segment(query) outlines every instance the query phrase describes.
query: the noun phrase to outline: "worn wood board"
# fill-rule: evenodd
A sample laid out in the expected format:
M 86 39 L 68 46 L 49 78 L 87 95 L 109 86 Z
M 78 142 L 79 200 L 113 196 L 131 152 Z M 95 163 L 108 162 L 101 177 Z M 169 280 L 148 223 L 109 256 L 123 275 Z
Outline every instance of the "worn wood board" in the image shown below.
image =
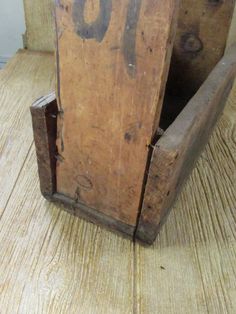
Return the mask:
M 180 0 L 179 18 L 177 31 L 168 81 L 168 93 L 177 96 L 191 96 L 195 93 L 224 54 L 231 23 L 232 17 L 235 7 L 235 0 L 215 1 L 209 1 L 201 0 L 197 1 L 189 0 Z
M 41 97 L 34 102 L 31 107 L 32 124 L 33 128 L 35 146 L 37 155 L 38 169 L 40 181 L 40 187 L 41 191 L 45 198 L 48 198 L 53 195 L 56 191 L 56 174 L 57 150 L 56 146 L 57 130 L 57 118 L 58 108 L 56 100 L 55 91 L 49 94 Z
M 54 8 L 54 0 L 24 0 L 25 17 L 26 27 L 25 41 L 25 45 L 28 49 L 32 50 L 45 51 L 55 51 L 55 31 L 53 14 Z
M 230 30 L 227 42 L 227 48 L 229 48 L 232 44 L 236 42 L 236 9 L 235 7 L 234 13 L 232 19 Z
M 58 119 L 58 160 L 56 173 L 57 181 L 57 192 L 80 202 L 128 225 L 135 226 L 139 207 L 150 144 L 157 128 L 163 99 L 176 26 L 178 4 L 177 0 L 145 1 L 126 0 L 121 3 L 112 1 L 101 2 L 101 7 L 80 1 L 72 2 L 68 0 L 64 0 L 59 2 L 56 9 L 58 46 L 57 57 L 59 118 Z

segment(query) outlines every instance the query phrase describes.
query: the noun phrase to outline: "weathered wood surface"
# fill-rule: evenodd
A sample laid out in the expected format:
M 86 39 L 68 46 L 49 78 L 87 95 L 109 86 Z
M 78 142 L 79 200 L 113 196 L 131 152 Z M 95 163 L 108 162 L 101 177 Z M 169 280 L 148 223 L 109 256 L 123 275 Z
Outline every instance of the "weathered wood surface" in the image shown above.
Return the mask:
M 42 193 L 46 198 L 50 198 L 56 191 L 56 175 L 57 151 L 56 145 L 57 131 L 57 120 L 58 108 L 56 99 L 55 92 L 53 92 L 48 95 L 40 97 L 39 99 L 35 101 L 31 107 L 32 122 L 36 152 L 37 155 L 38 169 L 40 181 L 40 188 Z
M 58 49 L 57 53 L 58 67 L 58 102 L 60 110 L 58 121 L 58 152 L 61 157 L 57 164 L 57 191 L 88 206 L 131 226 L 135 226 L 140 202 L 149 146 L 158 124 L 162 104 L 176 26 L 178 4 L 177 0 L 113 1 L 101 1 L 99 9 L 98 2 L 61 0 L 57 5 L 56 9 Z
M 24 0 L 25 18 L 26 26 L 25 43 L 26 47 L 31 50 L 42 51 L 47 51 L 51 52 L 55 50 L 55 29 L 53 17 L 54 4 L 54 0 Z
M 157 142 L 154 148 L 150 165 L 148 176 L 137 233 L 137 237 L 141 240 L 152 243 L 154 240 L 162 224 L 164 223 L 169 212 L 186 179 L 189 175 L 200 152 L 206 144 L 218 118 L 222 111 L 232 87 L 236 74 L 236 43 L 220 61 L 195 95 L 190 101 L 171 126 L 167 129 L 162 137 Z
M 39 96 L 37 92 L 46 94 L 50 91 L 53 74 L 53 59 L 50 55 L 32 54 L 28 52 L 17 56 L 5 70 L 0 72 L 1 81 L 0 88 L 1 131 L 0 140 L 0 183 L 5 193 L 1 194 L 0 235 L 1 250 L 0 263 L 0 308 L 2 313 L 56 313 L 120 313 L 162 313 L 166 314 L 185 313 L 232 313 L 236 313 L 236 280 L 235 276 L 236 254 L 236 220 L 235 216 L 236 200 L 235 190 L 236 122 L 236 85 L 229 99 L 227 106 L 207 147 L 198 162 L 177 203 L 154 246 L 147 248 L 136 245 L 96 226 L 69 215 L 53 204 L 49 204 L 40 194 L 39 189 L 36 158 L 31 147 L 33 142 L 31 120 L 29 110 L 31 98 Z M 14 114 L 14 107 L 17 112 L 18 119 Z
M 169 93 L 180 96 L 187 95 L 191 96 L 195 93 L 224 54 L 231 23 L 232 16 L 234 11 L 235 1 L 233 0 L 217 1 L 195 0 L 181 0 L 178 27 L 174 47 L 168 83 L 168 89 Z M 234 30 L 232 28 L 231 37 Z

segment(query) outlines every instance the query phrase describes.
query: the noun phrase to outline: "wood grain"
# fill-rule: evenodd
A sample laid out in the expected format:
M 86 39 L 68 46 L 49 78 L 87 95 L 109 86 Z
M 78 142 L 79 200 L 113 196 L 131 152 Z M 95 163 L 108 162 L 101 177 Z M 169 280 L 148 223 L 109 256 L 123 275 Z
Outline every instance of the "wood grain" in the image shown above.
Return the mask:
M 53 58 L 51 54 L 35 53 L 20 51 L 0 73 L 0 215 L 10 196 L 11 189 L 14 185 L 23 163 L 32 144 L 32 129 L 30 121 L 30 115 L 29 108 L 32 102 L 43 94 L 47 93 L 54 87 Z M 44 76 L 48 76 L 46 81 Z
M 0 263 L 0 313 L 7 313 L 108 313 L 132 313 L 133 307 L 133 247 L 132 243 L 89 223 L 87 223 L 64 212 L 61 207 L 48 202 L 42 197 L 39 187 L 37 165 L 33 144 L 32 128 L 29 107 L 34 98 L 49 92 L 54 78 L 53 61 L 52 55 L 38 53 L 20 52 L 11 62 L 4 71 L 0 71 L 1 108 L 0 173 L 1 190 L 0 233 L 1 250 Z
M 57 18 L 58 58 L 58 101 L 60 108 L 59 126 L 58 151 L 62 159 L 57 165 L 57 191 L 88 206 L 129 225 L 135 226 L 138 212 L 149 147 L 148 147 L 156 130 L 160 114 L 173 43 L 178 1 L 174 0 L 148 1 L 139 1 L 127 0 L 120 2 L 113 1 L 101 2 L 100 12 L 98 7 L 89 0 L 83 8 L 84 1 L 72 2 L 68 0 L 63 0 L 57 5 L 56 12 Z M 104 23 L 100 23 L 101 18 Z
M 0 237 L 4 247 L 4 253 L 0 258 L 1 269 L 5 269 L 1 274 L 1 288 L 0 309 L 5 313 L 105 313 L 132 313 L 132 298 L 133 294 L 132 285 L 133 270 L 132 249 L 132 243 L 89 223 L 80 220 L 66 213 L 58 206 L 49 203 L 40 195 L 36 160 L 33 148 L 31 149 L 10 200 L 1 219 Z
M 51 52 L 55 50 L 55 28 L 53 18 L 54 0 L 24 0 L 25 18 L 26 25 L 25 44 L 28 49 L 38 51 L 47 51 Z
M 236 157 L 236 85 L 235 85 L 224 112 L 210 141 L 198 162 L 177 203 L 154 246 L 150 248 L 145 248 L 136 244 L 136 258 L 137 262 L 135 275 L 137 279 L 137 313 L 155 313 L 158 308 L 158 313 L 236 313 L 236 275 L 235 271 L 236 255 L 236 217 L 235 213 L 236 205 Z

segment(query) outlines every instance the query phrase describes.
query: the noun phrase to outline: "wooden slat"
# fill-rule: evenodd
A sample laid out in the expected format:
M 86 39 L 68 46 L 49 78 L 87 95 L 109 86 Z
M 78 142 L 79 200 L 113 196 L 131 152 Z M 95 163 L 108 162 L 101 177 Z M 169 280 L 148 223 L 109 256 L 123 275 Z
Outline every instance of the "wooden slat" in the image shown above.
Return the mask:
M 181 0 L 178 27 L 171 64 L 170 73 L 168 83 L 168 91 L 171 95 L 184 96 L 191 96 L 195 93 L 224 54 L 232 17 L 235 5 L 235 0 L 215 1 L 197 0 L 199 1 L 189 0 Z
M 218 124 L 209 144 L 199 160 L 187 184 L 154 246 L 146 248 L 136 245 L 136 259 L 137 305 L 138 313 L 197 313 L 236 313 L 236 274 L 235 270 L 236 260 L 236 217 L 235 213 L 236 203 L 236 146 L 235 141 L 236 119 L 236 84 L 223 115 Z
M 157 234 L 161 226 L 165 221 L 167 216 L 173 205 L 173 203 L 180 192 L 184 183 L 190 174 L 196 160 L 206 144 L 219 117 L 225 105 L 227 99 L 232 87 L 236 74 L 236 43 L 220 61 L 204 83 L 170 127 L 165 132 L 162 137 L 158 140 L 154 148 L 147 180 L 137 234 L 138 239 L 150 242 L 154 241 Z
M 53 92 L 48 95 L 41 97 L 32 104 L 31 109 L 32 122 L 34 137 L 35 146 L 37 155 L 38 169 L 40 181 L 40 188 L 42 193 L 46 198 L 50 198 L 56 191 L 56 170 L 57 150 L 56 146 L 57 130 L 57 118 L 58 108 L 56 99 L 55 92 Z
M 232 20 L 229 34 L 227 42 L 227 48 L 228 48 L 233 44 L 236 42 L 236 6 L 235 8 Z
M 57 166 L 57 191 L 88 206 L 131 226 L 135 226 L 141 196 L 143 181 L 148 154 L 148 148 L 156 129 L 159 119 L 165 87 L 175 30 L 178 4 L 177 0 L 145 1 L 126 0 L 121 2 L 113 1 L 101 1 L 101 8 L 92 1 L 78 1 L 62 0 L 57 6 L 56 12 L 57 20 L 58 54 L 58 102 L 60 108 L 58 150 L 61 157 Z
M 25 44 L 27 48 L 31 50 L 46 51 L 55 51 L 55 28 L 53 18 L 54 0 L 24 0 L 25 15 L 26 27 L 26 31 Z
M 108 313 L 132 313 L 133 307 L 133 246 L 131 242 L 76 218 L 63 211 L 62 207 L 48 202 L 43 198 L 40 192 L 35 151 L 33 146 L 32 127 L 29 109 L 30 103 L 38 97 L 49 92 L 54 80 L 53 61 L 52 55 L 39 53 L 21 52 L 15 57 L 4 71 L 0 71 L 0 93 L 1 97 L 0 116 L 1 133 L 0 142 L 0 241 L 1 245 L 0 268 L 0 313 L 7 313 Z
M 7 202 L 26 156 L 32 143 L 32 129 L 30 121 L 30 113 L 29 109 L 32 102 L 43 94 L 47 93 L 53 88 L 55 75 L 53 70 L 54 66 L 53 55 L 45 53 L 33 53 L 24 51 L 20 51 L 0 73 L 0 215 Z

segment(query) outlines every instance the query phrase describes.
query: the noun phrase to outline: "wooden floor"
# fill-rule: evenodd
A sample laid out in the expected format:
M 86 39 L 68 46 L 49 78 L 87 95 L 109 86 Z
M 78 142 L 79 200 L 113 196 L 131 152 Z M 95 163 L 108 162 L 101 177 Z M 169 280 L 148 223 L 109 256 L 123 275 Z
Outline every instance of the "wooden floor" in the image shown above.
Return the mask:
M 48 203 L 40 194 L 35 153 L 33 142 L 29 106 L 36 98 L 54 89 L 54 63 L 53 56 L 49 54 L 27 52 L 21 51 L 13 58 L 5 69 L 0 71 L 0 276 L 0 313 L 83 313 L 87 314 L 114 313 L 168 313 L 236 313 L 236 144 L 236 85 L 231 95 L 224 113 L 215 131 L 207 148 L 202 155 L 192 175 L 154 246 L 146 248 L 115 235 L 101 228 L 69 215 L 53 204 Z

